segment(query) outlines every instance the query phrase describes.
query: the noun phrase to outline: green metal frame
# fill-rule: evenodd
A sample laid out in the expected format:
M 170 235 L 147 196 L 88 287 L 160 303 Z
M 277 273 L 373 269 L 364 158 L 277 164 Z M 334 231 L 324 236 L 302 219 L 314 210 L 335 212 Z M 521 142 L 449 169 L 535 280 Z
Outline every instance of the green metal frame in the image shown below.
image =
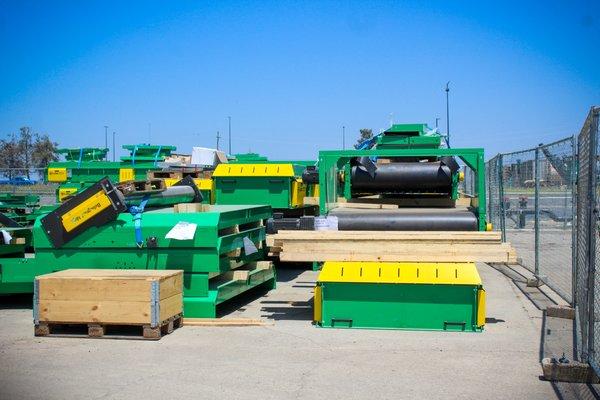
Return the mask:
M 0 258 L 0 294 L 32 293 L 34 276 L 72 268 L 143 269 L 176 269 L 184 271 L 184 314 L 189 317 L 215 317 L 217 305 L 236 295 L 259 285 L 275 287 L 275 273 L 273 269 L 251 269 L 252 262 L 264 259 L 266 255 L 265 232 L 263 221 L 272 215 L 271 207 L 265 206 L 211 206 L 204 212 L 174 213 L 172 207 L 143 213 L 141 225 L 143 238 L 158 237 L 157 246 L 138 248 L 135 242 L 135 224 L 130 213 L 119 214 L 117 220 L 98 227 L 91 227 L 58 249 L 52 246 L 38 219 L 33 230 L 35 250 L 35 257 Z M 165 239 L 165 235 L 180 221 L 194 222 L 197 226 L 193 240 L 177 240 Z M 234 270 L 249 270 L 248 279 L 243 281 L 235 280 L 230 274 Z M 246 237 L 259 249 L 256 253 L 246 254 L 243 247 Z
M 343 170 L 346 177 L 350 177 L 350 160 L 357 157 L 433 157 L 454 156 L 460 158 L 477 176 L 477 189 L 478 204 L 477 208 L 479 221 L 478 226 L 480 231 L 486 231 L 486 212 L 485 167 L 484 150 L 480 148 L 432 148 L 422 149 L 418 148 L 408 149 L 388 149 L 352 150 L 319 151 L 319 176 L 320 194 L 319 199 L 320 211 L 323 216 L 329 212 L 329 203 L 336 203 L 339 190 L 337 172 Z M 343 185 L 344 197 L 351 198 L 350 185 Z

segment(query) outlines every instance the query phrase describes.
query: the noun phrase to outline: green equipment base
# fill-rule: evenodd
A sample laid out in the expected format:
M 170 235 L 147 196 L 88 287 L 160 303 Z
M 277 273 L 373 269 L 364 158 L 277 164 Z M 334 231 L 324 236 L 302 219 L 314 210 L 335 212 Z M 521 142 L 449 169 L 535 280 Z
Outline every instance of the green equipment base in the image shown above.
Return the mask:
M 339 328 L 363 328 L 462 331 L 481 331 L 485 322 L 485 293 L 481 285 L 481 281 L 473 263 L 424 263 L 326 262 L 319 276 L 315 290 L 315 324 L 320 327 Z
M 257 269 L 249 273 L 247 279 L 241 280 L 234 279 L 226 281 L 217 277 L 210 281 L 210 288 L 206 296 L 199 297 L 186 294 L 186 290 L 184 288 L 184 317 L 191 318 L 217 318 L 217 307 L 221 304 L 245 292 L 258 287 L 262 287 L 266 290 L 271 290 L 276 288 L 276 278 L 275 271 L 271 265 L 269 268 Z

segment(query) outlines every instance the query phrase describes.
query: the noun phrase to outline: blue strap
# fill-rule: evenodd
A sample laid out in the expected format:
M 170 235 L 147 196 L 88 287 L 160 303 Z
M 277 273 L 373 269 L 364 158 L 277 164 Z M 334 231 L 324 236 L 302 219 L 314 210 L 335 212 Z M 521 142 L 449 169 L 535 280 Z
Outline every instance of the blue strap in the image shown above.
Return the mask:
M 158 165 L 157 164 L 157 161 L 159 156 L 162 149 L 162 145 L 159 145 L 157 152 L 155 153 L 154 160 L 154 166 Z
M 149 195 L 145 195 L 139 205 L 140 206 L 129 206 L 129 212 L 131 213 L 134 224 L 135 241 L 138 248 L 143 248 L 142 224 L 141 226 L 142 218 L 142 214 L 147 203 L 149 199 Z
M 131 161 L 132 165 L 135 165 L 135 158 L 138 148 L 138 147 L 139 146 L 135 145 L 132 153 L 132 157 Z
M 78 162 L 78 167 L 80 167 L 82 162 L 83 154 L 83 148 L 80 148 L 80 152 Z

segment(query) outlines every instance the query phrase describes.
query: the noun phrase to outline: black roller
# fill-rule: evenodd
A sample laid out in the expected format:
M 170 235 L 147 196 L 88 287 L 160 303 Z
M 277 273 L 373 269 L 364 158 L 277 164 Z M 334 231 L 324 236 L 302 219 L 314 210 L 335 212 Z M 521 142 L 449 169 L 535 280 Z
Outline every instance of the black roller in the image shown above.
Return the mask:
M 452 170 L 446 165 L 439 162 L 424 162 L 418 163 L 402 162 L 378 165 L 373 177 L 362 168 L 356 166 L 352 168 L 351 178 L 352 186 L 352 190 L 356 192 L 369 192 L 373 193 L 390 192 L 425 191 L 450 191 L 452 183 Z
M 338 230 L 401 231 L 473 231 L 478 230 L 478 220 L 474 213 L 467 211 L 425 211 L 415 210 L 411 212 L 399 212 L 395 210 L 376 210 L 379 212 L 363 211 L 338 211 L 334 209 L 329 214 L 338 218 Z

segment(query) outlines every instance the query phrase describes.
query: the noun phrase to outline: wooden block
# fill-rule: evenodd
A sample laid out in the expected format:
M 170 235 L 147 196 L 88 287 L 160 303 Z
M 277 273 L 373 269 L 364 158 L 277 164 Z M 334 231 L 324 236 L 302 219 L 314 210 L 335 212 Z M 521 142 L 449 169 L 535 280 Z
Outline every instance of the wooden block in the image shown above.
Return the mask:
M 304 196 L 303 203 L 305 205 L 314 205 L 318 206 L 319 204 L 319 197 L 310 197 L 306 196 L 305 198 Z
M 146 339 L 160 339 L 161 337 L 161 327 L 152 327 L 148 325 L 144 325 L 146 326 L 143 326 L 143 337 Z
M 50 334 L 50 328 L 48 324 L 44 323 L 39 323 L 41 324 L 36 324 L 34 327 L 34 335 L 37 336 L 46 336 Z
M 596 384 L 600 383 L 600 379 L 599 378 L 589 364 L 579 362 L 571 360 L 569 362 L 563 363 L 557 361 L 550 358 L 544 358 L 542 361 L 542 366 L 544 378 L 549 381 Z
M 80 270 L 66 270 L 37 277 L 38 291 L 37 318 L 40 322 L 53 323 L 73 323 L 102 325 L 103 324 L 152 324 L 153 307 L 158 307 L 158 324 L 167 319 L 182 312 L 183 298 L 183 270 L 110 270 L 82 269 Z M 153 301 L 153 287 L 156 287 L 157 303 Z
M 174 212 L 177 213 L 190 213 L 205 212 L 209 210 L 210 210 L 210 205 L 206 204 L 194 203 L 179 203 L 181 204 L 176 204 L 174 207 Z
M 575 309 L 569 306 L 555 305 L 551 305 L 546 308 L 546 316 L 551 317 L 568 319 L 575 320 Z
M 105 333 L 105 326 L 103 325 L 93 324 L 89 324 L 88 327 L 88 336 L 93 337 L 103 337 Z

